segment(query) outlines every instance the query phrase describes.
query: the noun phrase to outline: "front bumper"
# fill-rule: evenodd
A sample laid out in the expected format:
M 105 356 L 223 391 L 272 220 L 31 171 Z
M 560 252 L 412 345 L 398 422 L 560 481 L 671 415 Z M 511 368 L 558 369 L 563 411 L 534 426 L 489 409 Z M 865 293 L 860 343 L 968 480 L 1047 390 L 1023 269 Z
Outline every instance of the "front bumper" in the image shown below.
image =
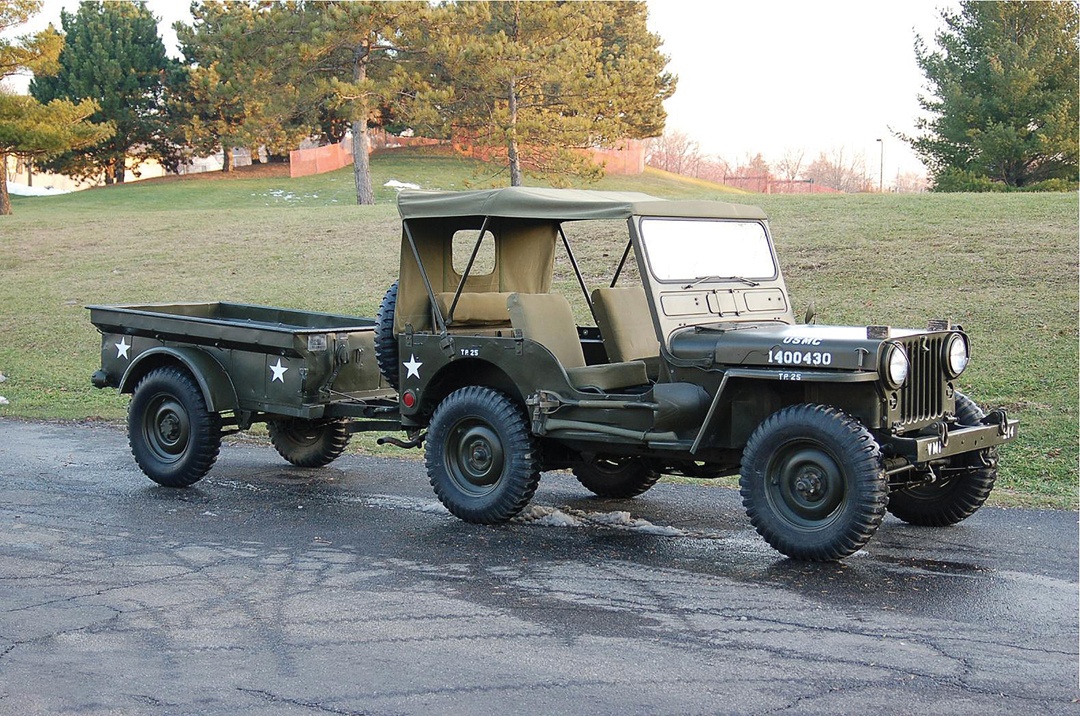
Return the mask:
M 982 425 L 975 426 L 952 427 L 940 422 L 937 434 L 907 438 L 895 436 L 888 439 L 884 442 L 891 447 L 897 456 L 905 458 L 913 464 L 919 464 L 960 454 L 994 447 L 1014 440 L 1017 435 L 1018 421 L 1009 419 L 1004 410 L 995 410 L 982 419 Z

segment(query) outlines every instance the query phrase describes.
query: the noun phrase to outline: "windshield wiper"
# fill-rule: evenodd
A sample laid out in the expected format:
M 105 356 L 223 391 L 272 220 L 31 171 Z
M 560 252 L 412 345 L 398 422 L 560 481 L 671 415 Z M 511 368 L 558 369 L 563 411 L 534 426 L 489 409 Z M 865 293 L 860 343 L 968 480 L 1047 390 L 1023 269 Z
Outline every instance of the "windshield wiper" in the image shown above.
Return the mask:
M 683 289 L 688 289 L 707 281 L 713 282 L 726 281 L 738 281 L 755 288 L 760 283 L 740 276 L 719 276 L 711 275 L 709 276 L 703 276 L 695 278 L 692 282 L 684 286 Z

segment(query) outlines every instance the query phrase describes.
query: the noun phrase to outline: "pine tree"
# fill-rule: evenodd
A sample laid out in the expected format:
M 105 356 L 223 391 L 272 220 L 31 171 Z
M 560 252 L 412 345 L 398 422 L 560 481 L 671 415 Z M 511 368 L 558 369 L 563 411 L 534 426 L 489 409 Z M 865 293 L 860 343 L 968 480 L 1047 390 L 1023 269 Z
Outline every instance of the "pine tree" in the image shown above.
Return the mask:
M 50 170 L 82 177 L 104 177 L 105 184 L 122 183 L 128 158 L 133 159 L 136 165 L 148 159 L 155 159 L 172 168 L 179 162 L 177 138 L 171 127 L 168 104 L 169 83 L 176 77 L 177 64 L 166 57 L 164 46 L 157 32 L 157 22 L 143 2 L 87 2 L 81 3 L 75 15 L 63 10 L 61 17 L 65 43 L 59 58 L 59 70 L 54 76 L 36 77 L 31 83 L 31 94 L 42 103 L 62 98 L 73 101 L 93 100 L 99 108 L 92 118 L 94 122 L 110 122 L 115 128 L 114 134 L 108 139 L 83 149 L 66 152 L 44 165 Z
M 934 175 L 938 188 L 946 188 L 964 177 L 982 177 L 1007 186 L 1021 187 L 1056 178 L 1076 182 L 1078 169 L 1078 7 L 1076 2 L 966 2 L 960 3 L 960 13 L 942 12 L 945 28 L 934 36 L 940 49 L 930 51 L 921 37 L 916 39 L 916 58 L 927 79 L 930 96 L 920 98 L 920 105 L 930 114 L 916 125 L 927 132 L 909 141 Z
M 111 127 L 95 125 L 85 120 L 97 109 L 90 99 L 76 104 L 63 100 L 54 100 L 45 106 L 31 97 L 15 95 L 0 89 L 0 215 L 12 214 L 7 184 L 7 164 L 9 155 L 43 158 L 73 148 L 96 142 L 111 133 Z M 58 70 L 58 59 L 64 40 L 52 26 L 34 36 L 9 40 L 2 37 L 10 30 L 24 23 L 41 8 L 41 0 L 0 0 L 0 79 L 26 69 L 41 75 Z
M 306 33 L 303 6 L 297 3 L 233 2 L 201 2 L 192 6 L 194 20 L 191 25 L 178 24 L 176 28 L 188 66 L 185 111 L 185 137 L 196 154 L 209 155 L 221 149 L 223 156 L 223 171 L 232 171 L 232 151 L 234 147 L 250 147 L 254 157 L 264 147 L 271 155 L 285 153 L 311 132 L 320 104 L 310 97 L 312 83 L 304 75 L 297 53 Z
M 432 74 L 453 91 L 453 100 L 439 107 L 453 136 L 506 163 L 511 186 L 521 185 L 525 172 L 544 176 L 556 183 L 564 183 L 568 174 L 595 180 L 603 171 L 578 149 L 612 145 L 620 139 L 654 136 L 662 133 L 665 117 L 662 102 L 674 92 L 675 78 L 664 70 L 667 60 L 659 51 L 660 38 L 647 31 L 645 3 L 571 2 L 476 2 L 442 5 L 440 19 L 426 43 Z
M 348 121 L 352 132 L 354 177 L 358 204 L 374 204 L 374 194 L 369 167 L 370 129 L 386 123 L 394 111 L 407 115 L 409 101 L 424 84 L 411 67 L 411 58 L 417 48 L 409 44 L 409 38 L 420 36 L 415 29 L 424 26 L 433 9 L 426 2 L 413 2 L 366 1 L 310 3 L 306 5 L 311 31 L 301 48 L 301 60 L 310 76 L 316 80 L 318 95 L 324 98 L 327 109 Z

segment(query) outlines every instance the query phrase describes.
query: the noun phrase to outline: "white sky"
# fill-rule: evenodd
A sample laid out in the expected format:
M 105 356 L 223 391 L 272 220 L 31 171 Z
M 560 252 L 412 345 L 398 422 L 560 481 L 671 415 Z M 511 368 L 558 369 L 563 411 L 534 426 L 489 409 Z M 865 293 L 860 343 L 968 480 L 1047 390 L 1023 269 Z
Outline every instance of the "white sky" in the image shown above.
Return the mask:
M 916 31 L 929 41 L 940 24 L 940 8 L 956 9 L 954 0 L 649 0 L 649 27 L 664 39 L 664 51 L 670 58 L 668 69 L 679 76 L 677 91 L 667 103 L 668 129 L 685 132 L 699 143 L 703 152 L 737 162 L 760 151 L 767 160 L 778 160 L 787 149 L 805 149 L 807 164 L 820 153 L 843 148 L 845 156 L 862 153 L 870 176 L 878 175 L 881 148 L 876 139 L 883 138 L 885 185 L 889 185 L 898 171 L 923 173 L 924 168 L 911 151 L 889 129 L 911 134 L 920 111 L 916 101 L 925 81 L 915 62 L 913 48 Z M 187 0 L 148 0 L 149 9 L 161 20 L 160 31 L 170 54 L 176 54 L 173 21 L 190 18 Z M 60 8 L 76 11 L 78 0 L 45 0 L 43 11 L 17 33 L 34 32 L 52 22 L 59 28 Z
M 925 169 L 908 147 L 893 135 L 888 128 L 911 135 L 920 112 L 917 99 L 926 84 L 913 56 L 916 31 L 931 44 L 940 23 L 940 9 L 957 9 L 954 0 L 761 0 L 742 2 L 691 0 L 648 0 L 650 29 L 661 36 L 670 61 L 668 69 L 680 77 L 675 95 L 667 103 L 668 129 L 681 131 L 698 141 L 703 152 L 737 162 L 760 151 L 767 160 L 779 159 L 787 149 L 805 149 L 807 164 L 821 152 L 844 148 L 846 156 L 863 153 L 870 176 L 877 176 L 882 146 L 875 139 L 884 139 L 884 169 L 886 186 L 898 171 L 923 173 Z

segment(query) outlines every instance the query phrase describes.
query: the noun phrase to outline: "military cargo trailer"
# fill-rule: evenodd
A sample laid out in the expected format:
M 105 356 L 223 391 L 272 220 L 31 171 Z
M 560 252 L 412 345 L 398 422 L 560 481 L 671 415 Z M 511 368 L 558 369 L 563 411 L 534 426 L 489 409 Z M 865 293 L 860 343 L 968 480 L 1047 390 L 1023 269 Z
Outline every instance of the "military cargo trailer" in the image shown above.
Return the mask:
M 359 431 L 400 431 L 396 392 L 382 379 L 374 359 L 374 320 L 357 317 L 232 303 L 181 303 L 152 305 L 89 306 L 91 321 L 102 334 L 101 367 L 90 379 L 95 387 L 112 387 L 133 395 L 128 418 L 129 439 L 136 461 L 147 476 L 162 485 L 182 487 L 194 484 L 208 472 L 217 457 L 221 436 L 247 429 L 256 423 L 266 422 L 275 448 L 288 461 L 307 468 L 326 465 L 342 453 L 351 433 Z

